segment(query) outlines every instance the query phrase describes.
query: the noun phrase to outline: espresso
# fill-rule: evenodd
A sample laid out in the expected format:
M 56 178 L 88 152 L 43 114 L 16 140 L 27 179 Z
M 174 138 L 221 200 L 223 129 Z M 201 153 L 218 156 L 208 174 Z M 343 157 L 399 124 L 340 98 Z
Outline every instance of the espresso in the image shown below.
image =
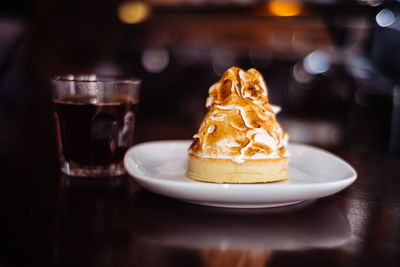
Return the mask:
M 95 166 L 113 164 L 121 164 L 126 151 L 133 143 L 133 136 L 136 108 L 137 110 L 137 101 L 127 96 L 113 96 L 98 100 L 92 96 L 78 95 L 65 97 L 55 101 L 55 114 L 56 118 L 59 142 L 59 149 L 61 154 L 67 162 L 73 163 L 82 166 Z

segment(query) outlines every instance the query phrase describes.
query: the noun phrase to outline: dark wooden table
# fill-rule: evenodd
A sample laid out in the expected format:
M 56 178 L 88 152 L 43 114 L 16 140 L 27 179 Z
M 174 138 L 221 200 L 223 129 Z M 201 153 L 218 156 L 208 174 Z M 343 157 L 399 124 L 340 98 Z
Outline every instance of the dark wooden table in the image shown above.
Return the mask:
M 52 165 L 35 169 L 39 174 L 32 175 L 20 173 L 18 177 L 1 188 L 0 195 L 1 210 L 0 217 L 0 266 L 243 266 L 400 266 L 400 159 L 379 154 L 362 154 L 340 150 L 334 152 L 353 165 L 359 175 L 357 181 L 350 187 L 336 195 L 292 206 L 269 209 L 232 209 L 205 207 L 182 202 L 153 194 L 141 188 L 129 176 L 114 178 L 73 178 L 59 174 L 53 161 Z M 32 162 L 38 164 L 41 158 L 31 157 Z

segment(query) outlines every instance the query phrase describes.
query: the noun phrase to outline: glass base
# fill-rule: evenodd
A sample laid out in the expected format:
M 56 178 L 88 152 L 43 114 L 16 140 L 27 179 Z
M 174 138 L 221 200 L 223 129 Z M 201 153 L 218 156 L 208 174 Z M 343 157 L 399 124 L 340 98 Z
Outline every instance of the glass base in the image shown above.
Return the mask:
M 126 174 L 126 171 L 122 163 L 120 164 L 111 164 L 107 166 L 85 166 L 79 165 L 75 163 L 70 163 L 65 161 L 61 161 L 61 171 L 66 174 L 70 176 L 87 177 L 101 177 L 120 176 Z

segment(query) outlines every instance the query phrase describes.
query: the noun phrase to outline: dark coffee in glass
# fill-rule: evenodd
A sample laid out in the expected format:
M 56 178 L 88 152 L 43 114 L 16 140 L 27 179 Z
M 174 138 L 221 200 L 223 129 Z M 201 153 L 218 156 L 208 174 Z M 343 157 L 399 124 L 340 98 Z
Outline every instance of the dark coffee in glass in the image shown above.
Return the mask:
M 75 94 L 70 93 L 54 98 L 55 112 L 59 149 L 61 159 L 62 171 L 70 175 L 81 176 L 111 176 L 120 175 L 125 173 L 123 166 L 123 158 L 127 149 L 133 145 L 133 136 L 136 112 L 138 102 L 137 98 L 138 84 L 136 79 L 136 83 L 129 84 L 119 84 L 114 81 L 101 82 L 83 81 L 74 81 L 74 90 Z M 76 83 L 80 83 L 78 87 L 88 87 L 93 90 L 77 90 Z M 128 94 L 130 87 L 134 87 L 134 90 Z M 119 87 L 123 87 L 125 90 L 115 90 Z M 55 83 L 60 82 L 56 80 Z

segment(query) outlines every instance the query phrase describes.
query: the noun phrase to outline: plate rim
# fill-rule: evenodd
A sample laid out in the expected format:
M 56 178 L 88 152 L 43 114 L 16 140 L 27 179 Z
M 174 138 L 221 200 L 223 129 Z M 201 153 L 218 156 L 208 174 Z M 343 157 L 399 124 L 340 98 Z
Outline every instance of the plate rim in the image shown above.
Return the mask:
M 157 182 L 169 184 L 186 184 L 186 182 L 178 181 L 173 181 L 169 180 L 167 181 L 136 172 L 127 167 L 127 162 L 130 155 L 136 149 L 143 146 L 160 143 L 173 143 L 177 142 L 182 143 L 190 142 L 192 140 L 181 139 L 176 140 L 163 140 L 143 142 L 135 145 L 128 149 L 124 157 L 124 164 L 127 171 L 133 177 L 143 179 L 139 176 L 143 176 L 147 179 L 153 180 L 157 180 Z M 336 180 L 325 182 L 322 184 L 333 184 L 357 178 L 358 174 L 354 168 L 347 162 L 341 158 L 334 154 L 324 149 L 310 145 L 301 143 L 291 142 L 288 146 L 296 146 L 305 147 L 308 149 L 316 150 L 320 152 L 329 154 L 331 156 L 335 157 L 335 159 L 340 161 L 344 165 L 352 172 L 352 175 L 344 179 Z M 290 186 L 301 186 L 301 184 L 297 184 L 277 183 L 268 183 L 246 184 L 224 183 L 214 183 L 202 182 L 193 180 L 196 184 L 207 185 L 214 187 L 217 185 L 244 186 L 248 187 L 253 186 L 259 187 L 266 186 L 272 186 L 285 185 L 285 187 Z M 318 183 L 313 184 L 306 184 L 305 186 L 319 185 Z
M 298 199 L 300 202 L 308 199 L 314 199 L 335 194 L 341 191 L 354 183 L 358 176 L 356 170 L 347 162 L 338 156 L 328 151 L 321 148 L 306 144 L 291 142 L 290 141 L 289 146 L 295 146 L 318 151 L 332 156 L 342 164 L 350 171 L 351 175 L 342 179 L 322 182 L 323 183 L 284 183 L 246 184 L 216 183 L 210 183 L 191 180 L 187 177 L 188 181 L 174 181 L 157 178 L 141 173 L 136 172 L 135 169 L 129 167 L 135 162 L 131 155 L 140 147 L 149 145 L 166 144 L 189 144 L 193 140 L 185 139 L 179 139 L 175 140 L 157 140 L 139 143 L 129 148 L 124 157 L 124 164 L 129 175 L 143 187 L 148 190 L 163 195 L 167 196 L 187 202 L 201 204 L 211 206 L 204 202 L 218 202 L 215 200 L 211 200 L 207 201 L 195 199 L 183 198 L 155 190 L 146 185 L 154 187 L 163 187 L 167 189 L 173 188 L 178 191 L 181 190 L 195 187 L 196 190 L 204 190 L 213 189 L 224 190 L 221 192 L 225 192 L 243 189 L 262 191 L 268 188 L 272 188 L 276 189 L 283 188 L 288 189 L 299 188 L 314 189 L 319 187 L 322 185 L 339 188 L 333 193 L 327 194 L 319 197 Z M 261 201 L 254 201 L 250 203 L 264 203 Z M 248 206 L 249 203 L 245 202 L 243 206 Z M 217 205 L 212 206 L 228 206 L 226 205 Z M 231 203 L 229 200 L 224 203 Z

